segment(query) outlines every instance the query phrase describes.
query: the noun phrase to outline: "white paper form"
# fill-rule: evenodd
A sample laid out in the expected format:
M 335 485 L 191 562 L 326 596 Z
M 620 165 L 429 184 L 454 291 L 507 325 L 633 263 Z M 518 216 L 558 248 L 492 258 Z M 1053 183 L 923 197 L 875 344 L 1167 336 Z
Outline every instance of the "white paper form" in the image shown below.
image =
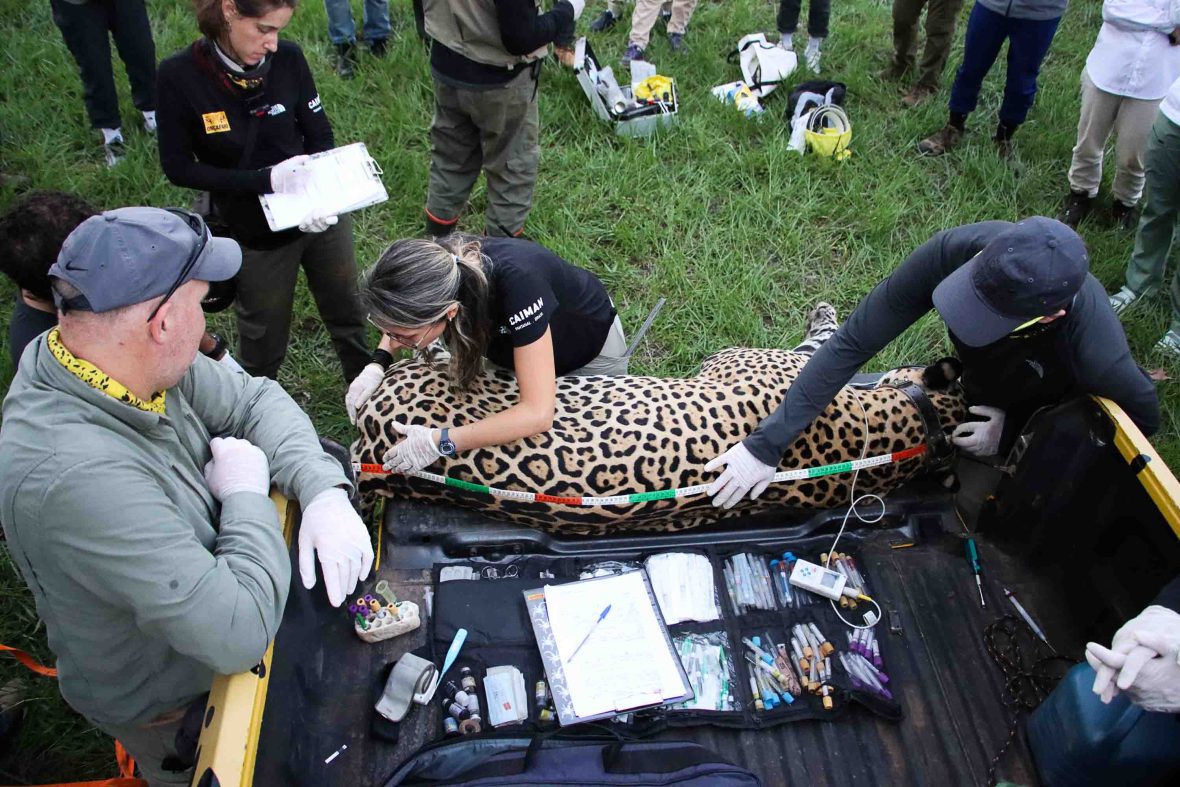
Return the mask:
M 381 170 L 370 156 L 364 143 L 355 143 L 310 156 L 308 164 L 310 175 L 301 189 L 293 193 L 273 193 L 259 196 L 271 230 L 277 231 L 297 226 L 314 212 L 321 215 L 339 215 L 387 200 L 388 196 L 380 178 Z
M 549 619 L 576 715 L 583 717 L 657 704 L 665 699 L 682 696 L 686 691 L 675 656 L 669 647 L 640 570 L 613 576 L 555 586 L 546 586 L 544 590 Z M 603 610 L 608 604 L 612 607 L 607 617 L 595 625 Z M 570 659 L 588 633 L 592 632 L 574 658 Z

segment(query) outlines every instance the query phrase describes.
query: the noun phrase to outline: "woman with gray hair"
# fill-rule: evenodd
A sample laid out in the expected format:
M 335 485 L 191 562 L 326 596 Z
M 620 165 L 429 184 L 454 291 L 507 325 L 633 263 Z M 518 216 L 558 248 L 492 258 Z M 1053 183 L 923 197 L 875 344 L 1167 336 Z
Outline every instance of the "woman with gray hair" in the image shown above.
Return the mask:
M 423 352 L 433 342 L 442 339 L 450 353 L 449 368 L 454 386 L 460 391 L 470 390 L 487 362 L 516 373 L 520 395 L 518 403 L 481 421 L 460 425 L 440 424 L 436 427 L 394 424 L 403 438 L 384 458 L 387 469 L 404 472 L 422 469 L 442 456 L 456 456 L 458 452 L 509 442 L 547 431 L 553 423 L 557 375 L 621 375 L 627 372 L 626 345 L 621 323 L 602 282 L 590 272 L 574 266 L 540 245 L 524 239 L 451 235 L 435 240 L 404 239 L 392 243 L 369 272 L 360 295 L 370 321 L 383 335 L 372 361 L 351 384 L 345 400 L 351 421 L 378 386 L 397 348 Z

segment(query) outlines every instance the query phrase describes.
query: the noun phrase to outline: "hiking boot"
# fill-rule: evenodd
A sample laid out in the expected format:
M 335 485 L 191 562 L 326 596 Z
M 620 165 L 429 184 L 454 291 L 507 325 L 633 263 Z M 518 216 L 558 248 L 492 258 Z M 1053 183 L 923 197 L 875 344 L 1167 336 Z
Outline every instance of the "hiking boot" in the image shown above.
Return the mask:
M 336 53 L 334 67 L 335 72 L 339 78 L 346 80 L 351 79 L 355 76 L 355 69 L 357 65 L 357 60 L 356 47 L 355 43 L 345 43 L 336 45 L 335 49 Z
M 1089 215 L 1092 209 L 1093 199 L 1083 192 L 1079 192 L 1071 189 L 1063 210 L 1058 216 L 1058 220 L 1074 229 Z
M 685 34 L 683 33 L 668 33 L 668 39 L 671 50 L 675 53 L 682 53 L 686 51 L 686 46 L 684 42 Z
M 426 234 L 428 238 L 434 238 L 443 237 L 451 234 L 456 231 L 457 225 L 457 221 L 453 221 L 449 223 L 444 223 L 436 220 L 428 214 L 425 217 L 425 222 Z
M 382 38 L 372 40 L 369 44 L 369 50 L 370 54 L 378 58 L 383 58 L 387 53 L 387 39 Z
M 600 16 L 590 23 L 589 28 L 590 32 L 603 32 L 613 27 L 619 20 L 610 10 L 604 10 Z
M 1128 308 L 1142 297 L 1142 294 L 1136 293 L 1124 284 L 1116 294 L 1109 296 L 1109 302 L 1115 313 L 1121 315 Z
M 934 156 L 939 156 L 955 148 L 961 142 L 964 131 L 949 123 L 936 133 L 920 141 L 917 146 L 918 152 L 923 155 Z
M 881 81 L 897 81 L 903 78 L 910 70 L 908 66 L 901 64 L 894 58 L 890 58 L 889 63 L 876 74 Z
M 923 85 L 916 85 L 907 92 L 901 100 L 902 104 L 910 109 L 921 105 L 935 95 L 936 89 Z
M 115 167 L 123 160 L 126 154 L 125 141 L 120 135 L 103 144 L 105 161 L 108 167 Z
M 640 48 L 637 44 L 629 44 L 624 54 L 620 60 L 621 67 L 628 68 L 633 60 L 644 61 L 644 49 Z
M 1112 202 L 1111 211 L 1112 218 L 1116 226 L 1121 230 L 1128 231 L 1135 229 L 1136 225 L 1136 206 L 1132 205 L 1128 205 L 1116 199 Z
M 1180 360 L 1180 334 L 1173 330 L 1168 330 L 1155 346 L 1156 349 L 1170 355 L 1173 359 Z

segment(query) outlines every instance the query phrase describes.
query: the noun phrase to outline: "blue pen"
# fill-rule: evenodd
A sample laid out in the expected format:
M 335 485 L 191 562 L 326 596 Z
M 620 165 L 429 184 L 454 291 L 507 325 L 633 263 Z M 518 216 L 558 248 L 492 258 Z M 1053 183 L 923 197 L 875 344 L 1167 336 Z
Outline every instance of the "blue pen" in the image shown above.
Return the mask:
M 608 614 L 612 605 L 608 604 L 603 610 L 598 618 L 592 625 L 582 640 L 571 655 L 566 661 L 567 664 L 570 663 L 584 645 L 596 628 Z

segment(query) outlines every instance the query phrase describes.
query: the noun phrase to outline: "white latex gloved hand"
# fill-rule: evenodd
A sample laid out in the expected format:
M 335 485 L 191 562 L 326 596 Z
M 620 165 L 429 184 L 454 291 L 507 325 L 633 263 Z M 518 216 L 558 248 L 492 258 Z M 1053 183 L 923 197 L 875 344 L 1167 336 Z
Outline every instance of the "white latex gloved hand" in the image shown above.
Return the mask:
M 1152 659 L 1170 652 L 1174 656 L 1180 649 L 1180 615 L 1165 607 L 1154 605 L 1148 607 L 1139 615 L 1127 622 L 1115 633 L 1110 650 L 1096 643 L 1087 643 L 1086 659 L 1097 673 L 1092 691 L 1105 703 L 1109 703 L 1118 692 L 1133 683 L 1140 670 Z
M 580 18 L 585 6 L 585 0 L 566 0 L 573 8 L 574 14 L 573 18 L 575 22 Z
M 988 406 L 970 406 L 969 412 L 985 419 L 980 421 L 971 421 L 960 424 L 953 431 L 951 441 L 955 446 L 969 455 L 978 456 L 992 456 L 998 452 L 1005 419 L 1005 410 Z
M 391 425 L 403 438 L 383 456 L 384 470 L 404 473 L 425 468 L 437 460 L 441 455 L 438 450 L 439 437 L 434 429 L 419 425 L 406 425 L 394 420 Z
M 318 556 L 328 598 L 332 606 L 340 606 L 355 589 L 358 582 L 368 576 L 374 559 L 372 543 L 367 529 L 351 504 L 345 491 L 337 487 L 319 493 L 303 511 L 298 539 L 299 570 L 304 587 L 310 590 L 315 586 L 314 556 Z
M 308 166 L 309 156 L 305 155 L 299 155 L 287 159 L 273 166 L 270 173 L 271 189 L 273 193 L 285 193 L 289 194 L 299 192 L 310 176 L 310 170 Z
M 302 233 L 315 234 L 321 233 L 338 223 L 338 216 L 334 215 L 323 215 L 313 212 L 306 217 L 297 227 Z
M 220 503 L 236 492 L 252 492 L 263 495 L 268 495 L 270 486 L 269 463 L 263 451 L 246 440 L 232 437 L 215 437 L 210 442 L 212 458 L 204 467 L 204 476 L 211 493 Z
M 716 507 L 731 508 L 749 491 L 749 499 L 754 500 L 763 493 L 775 474 L 776 468 L 764 463 L 754 455 L 740 442 L 705 465 L 705 472 L 712 472 L 723 465 L 727 465 L 720 477 L 709 485 L 706 493 L 713 496 L 712 504 Z
M 246 372 L 227 350 L 218 361 L 218 362 L 232 371 L 244 373 Z
M 1088 643 L 1086 653 L 1087 659 L 1093 667 L 1096 661 L 1109 668 L 1118 669 L 1117 689 L 1125 692 L 1130 701 L 1148 711 L 1170 713 L 1180 712 L 1180 660 L 1176 651 L 1168 648 L 1168 638 L 1148 633 L 1145 637 L 1147 644 L 1137 646 L 1127 655 L 1120 654 L 1094 643 Z
M 350 385 L 345 397 L 346 410 L 351 423 L 355 425 L 359 408 L 368 401 L 384 377 L 384 369 L 378 363 L 370 363 L 364 367 Z

